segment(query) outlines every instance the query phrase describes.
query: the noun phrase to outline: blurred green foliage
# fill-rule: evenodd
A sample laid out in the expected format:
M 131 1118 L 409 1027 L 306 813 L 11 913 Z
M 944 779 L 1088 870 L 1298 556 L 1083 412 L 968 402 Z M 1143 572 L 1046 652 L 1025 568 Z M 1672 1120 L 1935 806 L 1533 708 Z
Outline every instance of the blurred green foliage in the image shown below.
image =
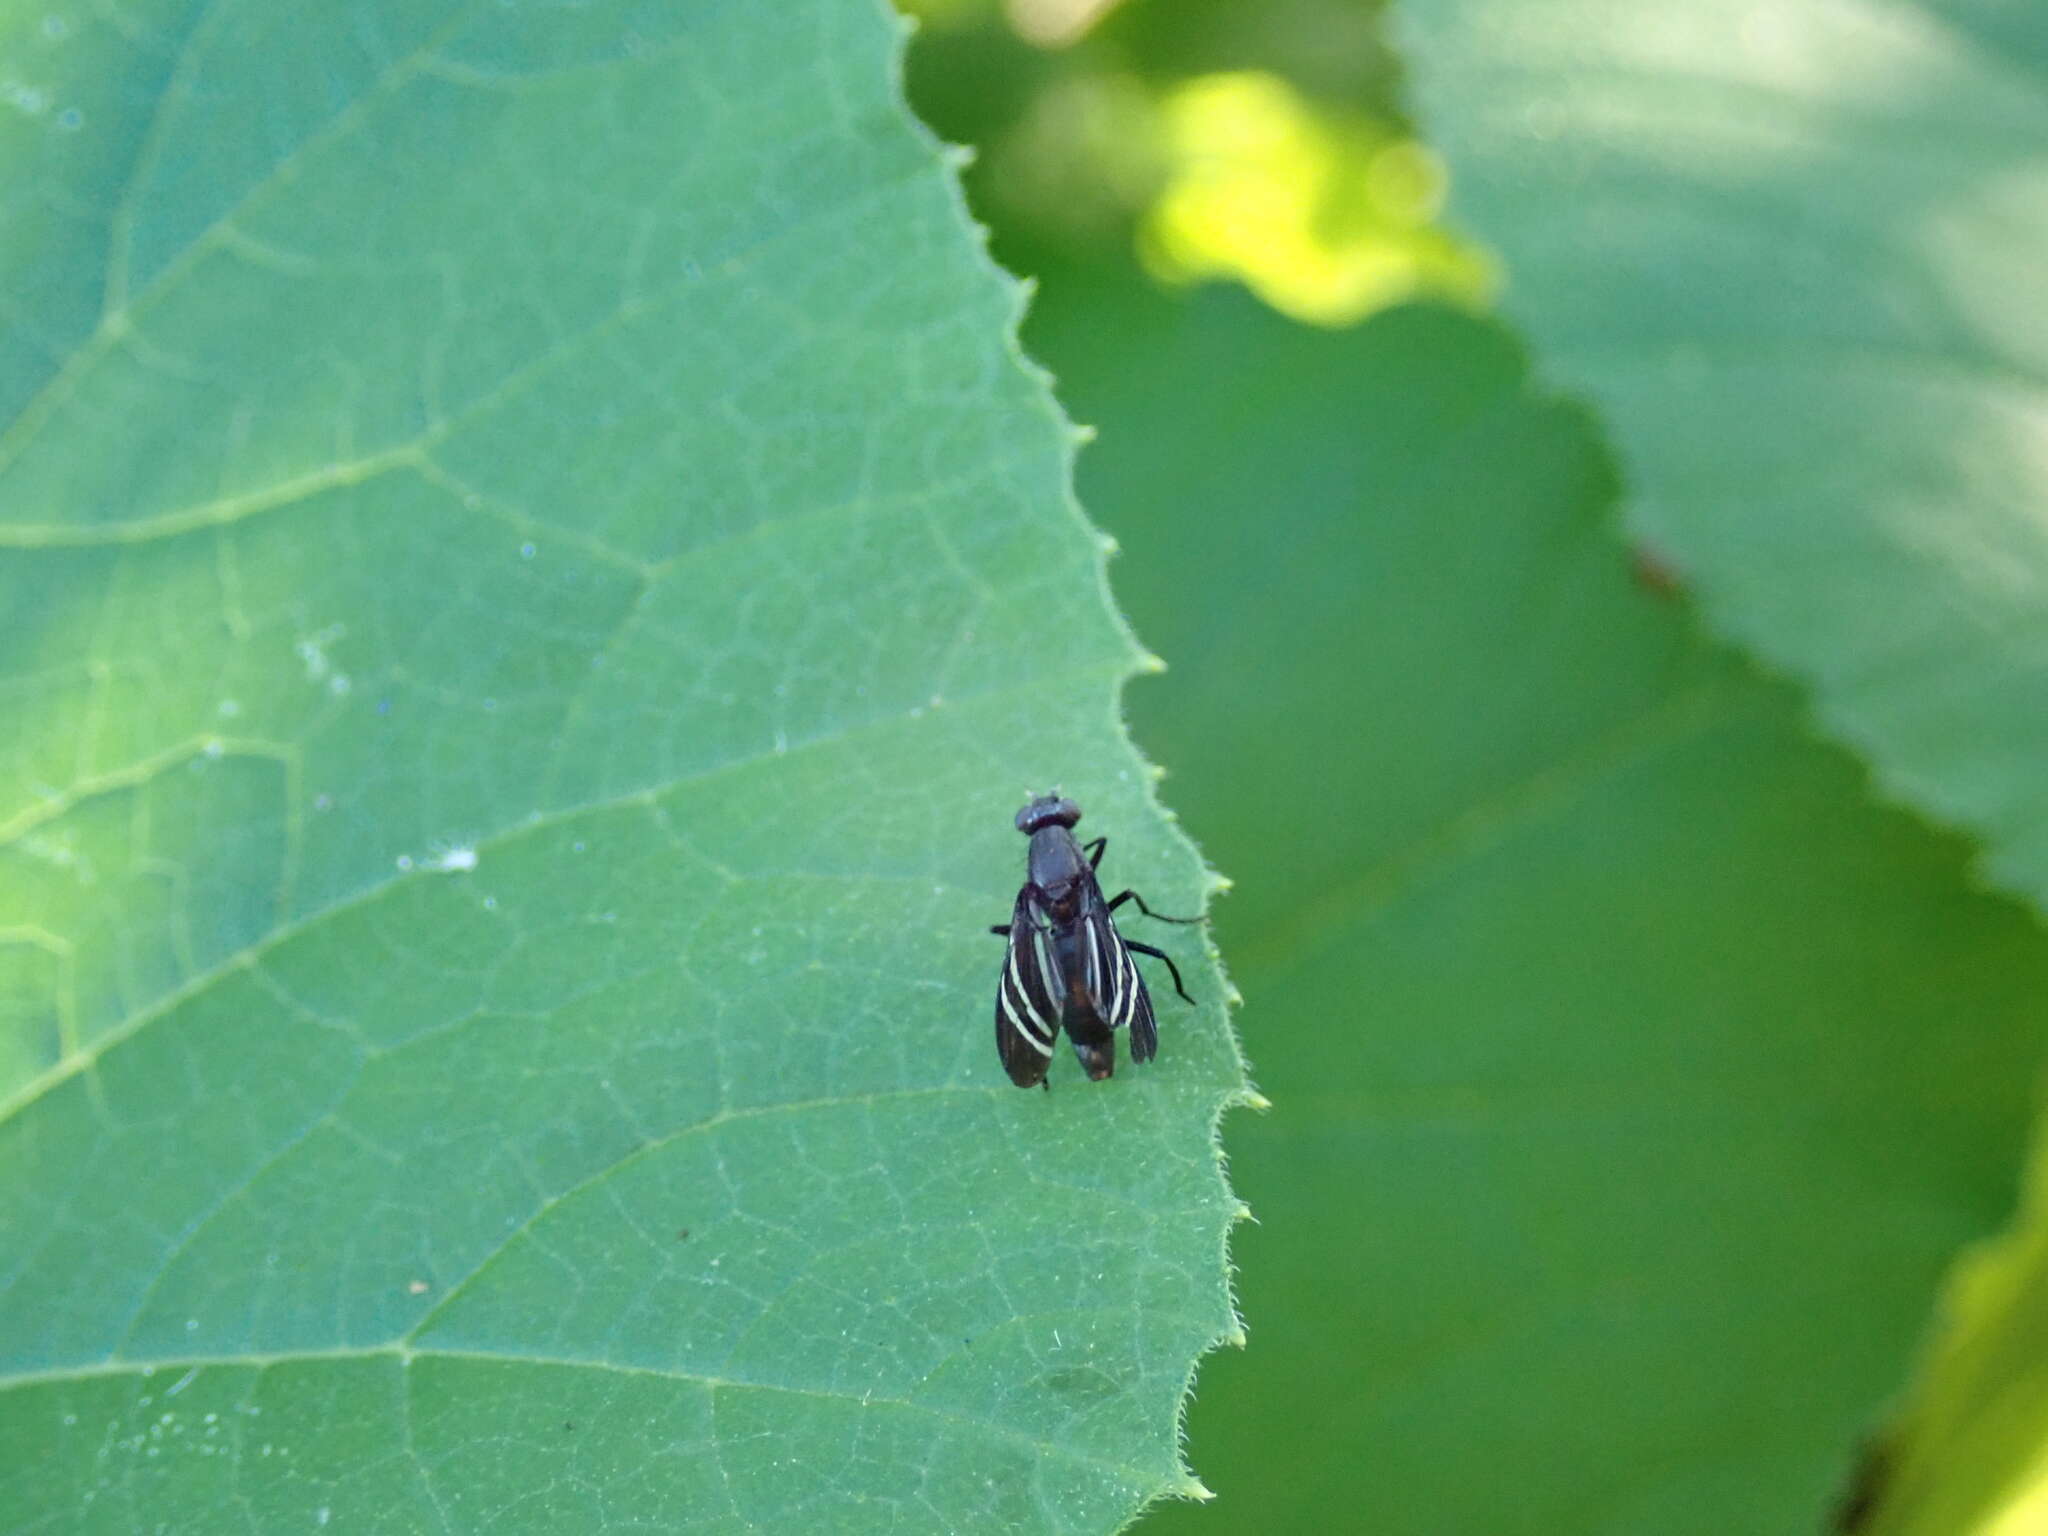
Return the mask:
M 1390 303 L 1425 295 L 1477 303 L 1493 285 L 1489 263 L 1435 225 L 1443 188 L 1441 169 L 1391 108 L 1392 75 L 1366 8 L 1296 3 L 1278 6 L 1249 27 L 1245 7 L 1216 5 L 1117 7 L 1079 36 L 1050 49 L 1025 42 L 1034 6 L 955 2 L 930 9 L 910 67 L 917 107 L 940 132 L 975 145 L 979 158 L 969 177 L 980 212 L 994 223 L 1006 257 L 1026 272 L 1136 244 L 1151 274 L 1172 285 L 1236 276 L 1297 319 L 1346 324 Z
M 2010 1213 L 2048 1005 L 2048 953 L 2032 915 L 1977 889 L 1968 844 L 1870 802 L 1866 766 L 1810 736 L 1806 702 L 1698 632 L 1683 559 L 1625 537 L 1600 423 L 1535 389 L 1501 331 L 1446 312 L 1404 311 L 1325 335 L 1272 312 L 1327 320 L 1286 284 L 1302 251 L 1242 220 L 1267 259 L 1213 260 L 1269 302 L 1170 286 L 1192 268 L 1159 259 L 1176 103 L 1275 79 L 1318 123 L 1367 122 L 1390 144 L 1410 133 L 1371 7 L 1132 3 L 1056 47 L 1030 47 L 991 8 L 960 6 L 912 51 L 913 99 L 941 132 L 984 151 L 969 183 L 1001 257 L 1040 284 L 1025 341 L 1099 440 L 1081 461 L 1082 501 L 1124 544 L 1115 590 L 1171 672 L 1133 690 L 1132 724 L 1212 860 L 1238 882 L 1216 925 L 1245 996 L 1244 1042 L 1273 1111 L 1229 1125 L 1234 1181 L 1261 1221 L 1235 1243 L 1250 1348 L 1205 1364 L 1190 1415 L 1191 1460 L 1219 1501 L 1151 1514 L 1146 1529 L 1530 1533 L 1807 1532 L 1878 1509 L 1886 1468 L 1908 1467 L 1921 1536 L 1988 1516 L 2043 1434 L 2025 1362 L 2038 1325 L 1999 1300 L 2027 1295 L 2039 1245 L 2021 1236 L 1950 1287 L 1984 1334 L 1937 1360 L 1939 1430 L 1916 1458 L 1888 1431 L 1949 1263 Z M 1768 585 L 1782 540 L 1853 604 L 1854 583 L 1778 507 L 1725 556 Z M 1249 144 L 1237 155 L 1244 209 L 1309 198 L 1316 165 Z M 1585 186 L 1519 188 L 1538 250 L 1555 261 Z M 1704 527 L 1739 485 L 1715 476 L 1704 444 L 1658 495 L 1690 498 Z M 1683 328 L 1684 249 L 1623 275 L 1664 295 L 1656 314 Z M 1954 1455 L 1987 1393 L 2004 1406 L 1996 1446 L 1961 1464 Z M 1473 81 L 1480 104 L 1546 86 L 1511 59 Z M 1439 268 L 1421 292 L 1483 294 Z M 1093 128 L 1061 103 L 1115 99 Z M 1495 51 L 1544 50 L 1500 22 Z M 1596 262 L 1560 279 L 1605 297 Z M 1558 131 L 1532 106 L 1524 127 L 1539 147 Z M 1293 108 L 1237 124 L 1250 141 Z M 1076 130 L 1048 153 L 1047 121 Z
M 1556 380 L 1597 407 L 1628 478 L 1627 522 L 1686 571 L 1709 623 L 1808 687 L 1817 720 L 1864 755 L 1881 791 L 1980 838 L 1987 877 L 2042 907 L 2048 889 L 2048 474 L 2039 403 L 2048 345 L 2048 6 L 1997 0 L 1738 0 L 1710 10 L 1578 0 L 1414 0 L 1406 9 L 1418 96 L 1459 176 L 1458 215 L 1510 253 L 1515 278 L 1505 306 Z

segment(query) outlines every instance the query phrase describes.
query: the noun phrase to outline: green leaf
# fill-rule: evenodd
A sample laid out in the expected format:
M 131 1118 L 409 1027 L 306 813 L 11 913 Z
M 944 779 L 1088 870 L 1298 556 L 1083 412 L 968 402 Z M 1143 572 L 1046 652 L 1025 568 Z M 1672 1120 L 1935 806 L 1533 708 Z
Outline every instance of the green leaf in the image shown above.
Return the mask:
M 1506 257 L 1510 310 L 1538 344 L 1546 373 L 1595 400 L 1627 468 L 1630 521 L 1695 584 L 1715 625 L 1810 686 L 1824 728 L 1862 749 L 1886 792 L 1979 834 L 1989 879 L 2048 901 L 2048 614 L 2042 395 L 2048 371 L 2048 11 L 1991 0 L 1745 4 L 1698 11 L 1561 1 L 1417 0 L 1410 8 L 1424 126 L 1450 156 L 1461 214 Z M 1913 1414 L 1891 1448 L 1899 1486 L 1874 1528 L 1949 1533 L 1990 1508 L 2048 1447 L 2048 1386 L 2023 1367 L 2040 1326 L 2025 1301 L 2047 1244 L 2037 1209 L 2003 1252 L 1959 1278 Z
M 1455 213 L 1501 250 L 1510 275 L 1507 310 L 1533 337 L 1545 375 L 1596 402 L 1626 470 L 1629 521 L 1682 570 L 1716 627 L 1810 685 L 1821 723 L 1868 754 L 1885 791 L 1982 835 L 1989 875 L 2043 903 L 2048 890 L 2048 611 L 2042 397 L 2048 350 L 2048 9 L 1996 0 L 1751 0 L 1708 7 L 1643 6 L 1599 0 L 1417 0 L 1408 6 L 1423 127 L 1452 163 Z
M 1243 1084 L 1216 972 L 1192 936 L 1167 936 L 1203 1006 L 1165 1009 L 1159 1062 L 1092 1086 L 1061 1060 L 1051 1095 L 1013 1090 L 991 1048 L 996 941 L 1024 855 L 1009 818 L 1025 790 L 1061 781 L 1111 840 L 1112 871 L 1170 912 L 1200 907 L 1209 877 L 1155 805 L 1115 703 L 1142 656 L 1106 601 L 1099 545 L 1066 490 L 1072 432 L 1011 341 L 1017 298 L 976 249 L 949 169 L 899 101 L 896 25 L 865 0 L 776 7 L 405 3 L 285 10 L 247 0 L 147 0 L 91 13 L 0 9 L 0 59 L 18 87 L 0 133 L 0 1159 L 0 1505 L 14 1529 L 1107 1530 L 1161 1492 L 1185 1491 L 1176 1416 L 1194 1358 L 1230 1330 L 1214 1117 Z
M 1125 543 L 1118 588 L 1174 669 L 1133 692 L 1133 728 L 1174 770 L 1172 790 L 1237 888 L 1215 915 L 1245 997 L 1246 1044 L 1273 1111 L 1230 1122 L 1233 1181 L 1259 1218 L 1236 1252 L 1251 1347 L 1205 1364 L 1190 1418 L 1192 1457 L 1219 1498 L 1207 1510 L 1159 1510 L 1146 1530 L 1536 1535 L 1812 1532 L 1847 1481 L 1855 1446 L 1904 1374 L 1946 1261 L 2008 1213 L 2048 998 L 2048 949 L 2025 913 L 1969 887 L 1961 842 L 1867 803 L 1861 766 L 1807 735 L 1800 700 L 1698 634 L 1682 601 L 1635 575 L 1610 523 L 1613 477 L 1585 419 L 1534 390 L 1498 328 L 1449 315 L 1401 311 L 1339 336 L 1294 328 L 1229 292 L 1174 305 L 1125 280 L 1049 270 L 1026 337 L 1100 441 L 1082 459 L 1083 493 Z

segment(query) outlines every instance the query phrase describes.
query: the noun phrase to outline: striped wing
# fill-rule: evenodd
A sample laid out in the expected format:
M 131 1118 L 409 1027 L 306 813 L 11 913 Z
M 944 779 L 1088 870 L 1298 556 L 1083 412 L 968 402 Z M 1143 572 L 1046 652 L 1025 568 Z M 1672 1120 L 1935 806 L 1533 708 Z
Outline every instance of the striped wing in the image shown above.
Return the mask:
M 1002 1062 L 1013 1084 L 1031 1088 L 1044 1078 L 1059 1029 L 1061 984 L 1052 949 L 1050 923 L 1028 886 L 1019 893 L 1009 928 L 995 1014 L 996 1038 Z
M 1157 1052 L 1157 1024 L 1145 982 L 1097 888 L 1086 898 L 1079 921 L 1080 955 L 1084 985 L 1099 1018 L 1111 1031 L 1129 1027 L 1131 1057 L 1136 1062 L 1150 1061 Z

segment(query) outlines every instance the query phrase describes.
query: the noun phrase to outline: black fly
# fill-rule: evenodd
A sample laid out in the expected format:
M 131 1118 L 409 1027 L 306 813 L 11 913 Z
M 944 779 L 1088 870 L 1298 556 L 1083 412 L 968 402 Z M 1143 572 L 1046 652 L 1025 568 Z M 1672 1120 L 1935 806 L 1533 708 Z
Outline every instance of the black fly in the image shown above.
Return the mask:
M 1013 1083 L 1027 1088 L 1044 1080 L 1059 1030 L 1064 1028 L 1090 1080 L 1108 1079 L 1114 1071 L 1114 1030 L 1129 1026 L 1133 1061 L 1150 1061 L 1157 1049 L 1157 1027 L 1149 995 L 1132 956 L 1133 951 L 1165 961 L 1180 997 L 1191 1003 L 1174 962 L 1159 949 L 1122 938 L 1111 915 L 1128 900 L 1147 915 L 1171 922 L 1200 922 L 1201 918 L 1168 918 L 1154 912 L 1130 889 L 1105 902 L 1095 873 L 1108 839 L 1100 838 L 1083 848 L 1070 832 L 1083 813 L 1075 803 L 1054 794 L 1034 798 L 1016 816 L 1016 827 L 1030 838 L 1027 881 L 1019 892 L 1010 922 L 990 930 L 1008 940 L 995 1016 L 998 1051 Z

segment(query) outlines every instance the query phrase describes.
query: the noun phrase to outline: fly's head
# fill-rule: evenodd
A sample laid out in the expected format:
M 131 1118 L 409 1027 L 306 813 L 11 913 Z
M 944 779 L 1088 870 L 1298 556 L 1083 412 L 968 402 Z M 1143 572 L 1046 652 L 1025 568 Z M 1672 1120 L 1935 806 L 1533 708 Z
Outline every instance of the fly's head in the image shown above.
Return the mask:
M 1015 824 L 1020 832 L 1028 836 L 1034 834 L 1043 828 L 1056 825 L 1071 829 L 1081 818 L 1082 812 L 1076 803 L 1057 794 L 1049 794 L 1034 798 L 1017 813 Z

